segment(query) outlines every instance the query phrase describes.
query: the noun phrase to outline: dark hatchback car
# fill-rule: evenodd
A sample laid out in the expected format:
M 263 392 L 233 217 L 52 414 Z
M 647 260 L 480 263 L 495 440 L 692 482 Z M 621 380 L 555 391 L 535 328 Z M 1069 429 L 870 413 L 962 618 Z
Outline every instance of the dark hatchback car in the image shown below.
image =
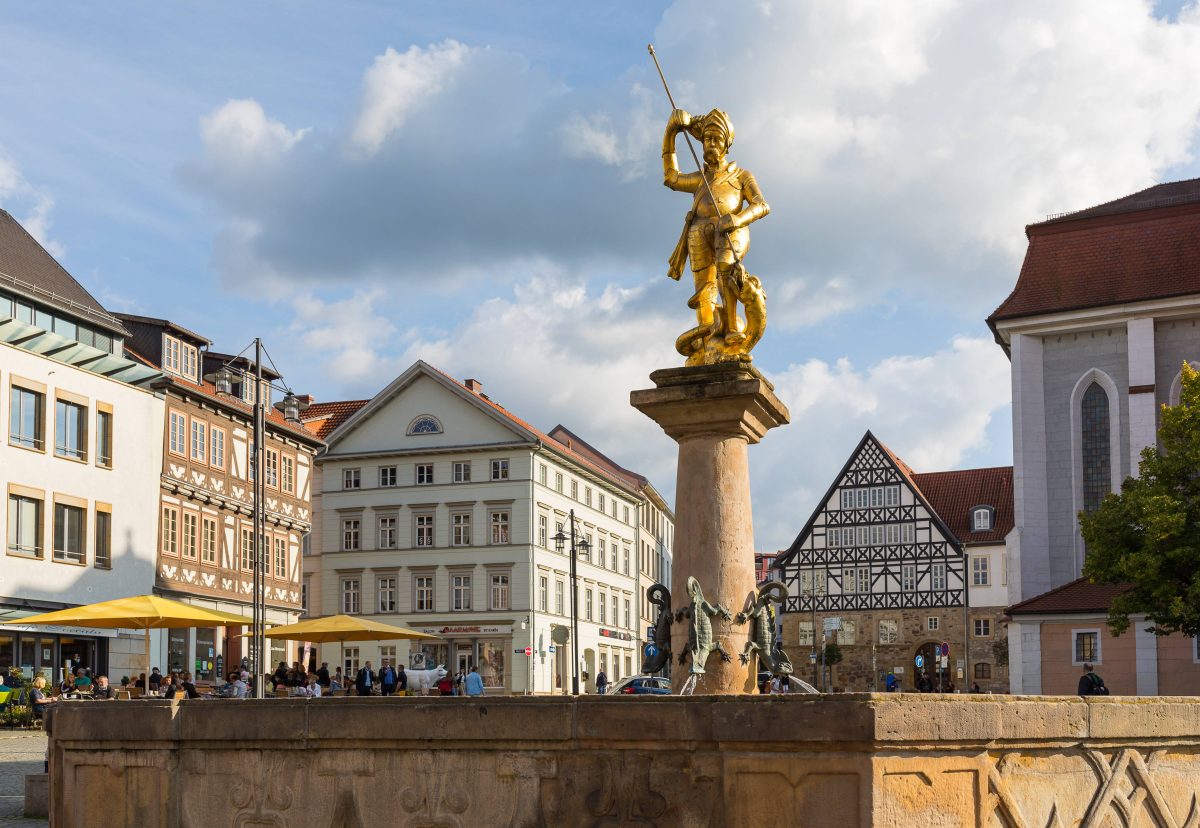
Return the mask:
M 662 695 L 670 695 L 670 679 L 656 676 L 632 676 L 618 681 L 608 693 L 616 695 L 634 695 L 639 694 Z

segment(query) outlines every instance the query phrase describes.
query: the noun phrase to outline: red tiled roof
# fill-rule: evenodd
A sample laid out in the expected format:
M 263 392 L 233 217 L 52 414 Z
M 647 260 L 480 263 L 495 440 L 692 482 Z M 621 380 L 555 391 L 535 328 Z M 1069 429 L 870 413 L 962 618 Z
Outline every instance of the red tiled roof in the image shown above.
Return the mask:
M 222 407 L 241 411 L 249 422 L 253 416 L 253 406 L 229 395 L 221 395 L 217 393 L 215 385 L 205 380 L 198 384 L 171 374 L 164 374 L 163 380 L 188 392 L 204 396 Z M 304 426 L 288 422 L 274 406 L 266 408 L 266 419 L 275 427 L 301 437 L 310 443 L 320 443 L 318 436 Z
M 314 403 L 302 412 L 302 421 L 306 428 L 316 434 L 319 438 L 324 439 L 351 416 L 367 404 L 370 400 L 355 400 Z
M 930 505 L 961 543 L 1002 542 L 1014 525 L 1013 466 L 997 467 L 913 474 L 914 481 Z M 988 531 L 972 531 L 971 509 L 976 506 L 990 506 L 994 507 L 993 528 Z
M 1028 249 L 1015 289 L 987 320 L 994 331 L 996 321 L 1200 293 L 1200 178 L 1157 187 L 1082 212 L 1027 227 Z
M 623 478 L 632 486 L 639 489 L 649 483 L 648 479 L 639 474 L 621 466 L 564 426 L 560 424 L 550 430 L 549 435 L 554 440 L 608 470 L 610 474 Z
M 1009 607 L 1006 612 L 1010 615 L 1030 615 L 1090 612 L 1107 612 L 1114 598 L 1125 592 L 1131 587 L 1127 584 L 1110 585 L 1093 583 L 1085 578 L 1079 578 L 1047 592 Z

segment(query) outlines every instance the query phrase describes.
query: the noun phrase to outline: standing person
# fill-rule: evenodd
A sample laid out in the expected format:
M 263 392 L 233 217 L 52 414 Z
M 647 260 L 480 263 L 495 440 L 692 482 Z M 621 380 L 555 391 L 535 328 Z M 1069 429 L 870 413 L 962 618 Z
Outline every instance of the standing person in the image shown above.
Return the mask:
M 608 684 L 608 679 L 604 670 L 602 668 L 598 673 L 596 679 L 597 692 L 602 695 L 607 692 Z
M 889 672 L 886 678 L 885 683 L 886 692 L 892 693 L 893 692 L 897 692 L 898 688 L 898 680 L 894 673 Z
M 478 668 L 473 665 L 470 672 L 463 681 L 466 696 L 480 696 L 484 695 L 484 689 L 482 679 L 478 672 Z
M 396 688 L 397 678 L 395 671 L 390 664 L 389 659 L 382 659 L 382 664 L 378 674 L 381 693 L 384 696 L 389 696 L 393 694 Z
M 330 686 L 331 678 L 327 662 L 322 662 L 319 669 L 316 672 L 319 684 L 327 690 Z
M 369 659 L 358 672 L 355 679 L 356 695 L 363 696 L 367 696 L 372 695 L 375 685 L 379 682 L 371 666 Z
M 407 695 L 407 688 L 408 678 L 403 664 L 399 664 L 397 672 L 397 690 L 400 695 Z
M 1077 691 L 1079 696 L 1098 695 L 1109 695 L 1109 690 L 1105 685 L 1103 679 L 1096 674 L 1092 664 L 1087 663 L 1082 666 L 1084 672 L 1079 681 Z
M 464 691 L 463 687 L 466 673 L 464 669 L 460 668 L 455 677 L 454 682 L 453 695 L 462 695 Z

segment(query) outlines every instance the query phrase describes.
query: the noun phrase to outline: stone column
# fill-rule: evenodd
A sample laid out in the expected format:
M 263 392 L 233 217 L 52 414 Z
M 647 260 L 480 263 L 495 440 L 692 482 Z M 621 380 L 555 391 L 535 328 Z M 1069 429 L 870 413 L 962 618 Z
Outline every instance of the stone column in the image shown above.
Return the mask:
M 679 445 L 675 513 L 675 540 L 671 592 L 675 610 L 688 604 L 687 580 L 694 576 L 710 604 L 722 604 L 735 616 L 755 593 L 754 544 L 747 450 L 749 443 L 757 443 L 769 429 L 789 422 L 789 412 L 773 393 L 773 386 L 750 364 L 730 363 L 655 371 L 651 376 L 657 388 L 632 392 L 631 404 L 660 425 Z M 749 625 L 736 625 L 717 616 L 712 619 L 714 635 L 733 658 L 726 664 L 717 653 L 708 659 L 693 692 L 700 694 L 735 694 L 756 692 L 756 662 L 743 666 L 737 657 L 748 638 Z M 671 645 L 674 658 L 672 690 L 679 694 L 692 666 L 678 664 L 678 657 L 687 647 L 688 624 L 679 622 L 672 627 Z

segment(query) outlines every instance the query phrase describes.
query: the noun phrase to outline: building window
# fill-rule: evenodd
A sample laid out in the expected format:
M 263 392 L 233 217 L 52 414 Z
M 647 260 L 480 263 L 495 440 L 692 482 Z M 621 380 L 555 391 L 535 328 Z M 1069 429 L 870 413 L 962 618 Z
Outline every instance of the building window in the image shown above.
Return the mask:
M 571 480 L 570 485 L 570 495 L 571 499 L 578 501 L 578 481 L 574 480 Z
M 360 582 L 359 578 L 343 578 L 341 582 L 342 600 L 342 614 L 359 614 L 361 610 L 361 605 L 360 601 L 361 597 Z
M 355 676 L 360 668 L 360 647 L 345 647 L 343 651 L 343 672 L 347 679 Z
M 972 531 L 990 531 L 992 527 L 992 511 L 990 507 L 976 507 L 972 512 Z
M 394 577 L 380 577 L 377 581 L 378 611 L 382 613 L 394 613 L 396 610 L 396 595 L 397 579 Z
M 434 482 L 433 469 L 433 464 L 417 464 L 415 467 L 415 481 L 417 485 L 429 485 Z
M 990 558 L 985 555 L 972 557 L 972 583 L 977 586 L 988 586 L 990 582 L 989 564 Z
M 585 590 L 585 606 L 584 617 L 587 621 L 591 621 L 593 617 L 593 591 L 589 588 Z
M 625 575 L 630 575 L 630 565 L 631 551 L 629 547 L 623 547 L 623 565 L 622 570 Z
M 946 568 L 946 563 L 933 563 L 931 566 L 931 589 L 937 591 L 947 589 Z
M 973 620 L 973 631 L 974 637 L 981 638 L 986 638 L 991 637 L 991 619 L 980 619 L 978 618 Z
M 379 475 L 379 487 L 395 487 L 397 484 L 397 466 L 383 466 L 378 469 Z
M 805 570 L 800 572 L 800 582 L 801 594 L 811 596 L 817 594 L 822 595 L 826 594 L 826 570 L 822 570 L 818 572 L 811 570 Z
M 8 515 L 7 550 L 9 554 L 38 558 L 42 557 L 43 540 L 42 500 L 22 495 L 10 494 L 9 498 Z
M 349 468 L 343 470 L 343 490 L 359 489 L 361 486 L 361 470 L 357 468 Z
M 897 485 L 893 485 L 885 487 L 885 506 L 890 507 L 894 507 L 900 505 L 900 487 Z
M 276 537 L 274 541 L 275 574 L 277 578 L 283 579 L 287 579 L 287 539 L 283 537 Z
M 911 523 L 906 523 L 901 525 L 901 542 L 905 544 L 911 544 L 914 542 L 915 532 L 915 526 Z
M 1101 655 L 1099 630 L 1074 630 L 1073 634 L 1074 646 L 1074 664 L 1079 665 L 1086 663 L 1096 664 L 1101 662 Z
M 509 459 L 493 459 L 490 464 L 491 480 L 496 481 L 509 479 Z
M 191 430 L 190 453 L 192 459 L 201 462 L 206 461 L 207 441 L 207 426 L 205 422 L 197 419 L 191 419 Z
M 598 620 L 600 624 L 607 624 L 607 602 L 608 596 L 605 592 L 601 591 L 598 596 L 598 609 L 599 613 Z M 614 625 L 616 622 L 615 615 L 614 617 Z
M 873 546 L 878 546 L 884 543 L 885 534 L 883 525 L 872 525 L 870 528 L 870 541 Z
M 492 511 L 490 514 L 490 542 L 494 545 L 501 545 L 510 543 L 510 516 L 508 511 Z
M 433 547 L 433 526 L 434 516 L 431 514 L 419 514 L 414 516 L 414 529 L 415 533 L 414 544 L 417 547 Z
M 854 645 L 856 641 L 856 622 L 843 618 L 841 624 L 841 628 L 838 632 L 838 643 L 842 645 Z
M 41 451 L 44 447 L 44 394 L 14 385 L 11 389 L 10 400 L 10 444 Z
M 604 512 L 605 508 L 606 497 L 603 492 L 598 492 L 597 496 L 598 498 L 597 507 L 599 512 Z
M 539 481 L 541 485 L 545 486 L 547 483 L 547 468 L 545 464 L 539 464 Z
M 83 406 L 60 399 L 56 401 L 56 418 L 55 451 L 56 456 L 79 460 L 86 459 L 87 448 L 86 431 L 87 409 Z
M 592 503 L 592 491 L 591 487 L 585 486 L 584 493 L 584 502 L 586 506 L 591 507 Z M 601 506 L 601 512 L 603 509 Z
M 251 572 L 252 566 L 253 544 L 253 533 L 251 528 L 243 526 L 240 533 L 240 545 L 239 549 L 240 567 L 243 571 Z
M 614 572 L 618 571 L 618 547 L 616 542 L 612 541 L 610 544 L 610 551 L 611 555 L 610 559 L 611 563 L 610 569 Z
M 198 554 L 198 514 L 185 509 L 182 514 L 182 526 L 181 547 L 183 557 L 195 560 Z
M 225 468 L 225 431 L 219 428 L 213 427 L 210 434 L 210 457 L 209 461 L 212 466 L 223 469 Z
M 545 515 L 538 515 L 538 545 L 544 548 L 548 547 L 548 517 Z
M 96 438 L 96 464 L 105 468 L 112 468 L 113 460 L 113 414 L 108 411 L 97 411 Z
M 559 615 L 564 615 L 564 582 L 561 580 L 556 580 L 555 585 L 555 613 Z
M 940 617 L 932 616 L 926 618 L 926 627 L 927 631 L 934 632 L 938 630 L 940 626 Z
M 451 609 L 455 611 L 467 611 L 471 610 L 471 601 L 472 579 L 470 575 L 454 575 L 452 578 L 452 605 Z
M 471 513 L 459 513 L 452 515 L 452 532 L 451 545 L 456 546 L 469 546 L 471 543 Z
M 301 614 L 303 615 L 308 613 L 309 609 L 309 603 L 308 599 L 309 593 L 309 579 L 305 578 L 301 584 Z
M 430 575 L 419 575 L 414 577 L 414 601 L 415 611 L 422 612 L 432 612 L 434 608 L 434 577 Z
M 98 505 L 95 517 L 94 567 L 102 569 L 111 569 L 111 533 L 112 521 L 110 512 L 100 510 Z
M 180 352 L 181 344 L 179 340 L 169 336 L 164 336 L 163 351 L 163 367 L 166 371 L 178 374 L 180 373 Z
M 870 506 L 873 508 L 878 508 L 883 506 L 884 500 L 884 496 L 883 487 L 873 487 L 869 489 L 870 495 Z
M 509 575 L 505 574 L 491 574 L 490 579 L 490 610 L 505 610 L 509 609 Z
M 841 509 L 845 510 L 854 509 L 854 491 L 849 489 L 843 489 L 840 493 L 840 505 Z
M 281 457 L 282 479 L 281 484 L 282 491 L 289 494 L 293 494 L 295 490 L 295 458 L 285 455 Z
M 632 629 L 631 604 L 630 599 L 624 599 L 624 626 L 628 629 Z
M 991 664 L 984 662 L 974 664 L 974 679 L 991 679 Z
M 538 595 L 538 606 L 540 611 L 544 612 L 548 611 L 548 576 L 539 576 Z
M 177 508 L 170 506 L 164 506 L 162 510 L 162 528 L 161 549 L 162 553 L 168 555 L 178 555 L 178 527 L 179 513 Z
M 391 549 L 397 547 L 397 518 L 392 516 L 387 516 L 378 518 L 378 549 Z
M 583 542 L 579 544 L 576 551 L 580 560 L 591 561 L 592 550 L 594 549 L 593 538 L 591 534 L 585 534 Z
M 857 581 L 855 575 L 855 570 L 851 568 L 847 568 L 842 571 L 842 593 L 856 593 Z
M 201 555 L 202 562 L 208 564 L 215 564 L 216 560 L 217 536 L 217 522 L 213 519 L 206 517 L 202 518 Z
M 623 507 L 624 524 L 630 524 L 630 510 L 628 504 Z
M 86 509 L 74 506 L 55 502 L 54 511 L 54 560 L 80 564 L 85 563 L 85 527 Z
M 560 472 L 555 472 L 555 488 L 558 493 L 563 493 L 563 474 Z
M 355 551 L 360 549 L 360 532 L 361 524 L 359 519 L 343 519 L 342 524 L 343 537 L 342 542 L 342 550 L 347 551 Z
M 1083 481 L 1083 510 L 1089 513 L 1096 509 L 1111 489 L 1110 416 L 1108 394 L 1098 383 L 1093 382 L 1084 393 L 1081 404 L 1082 438 L 1081 444 Z
M 812 646 L 814 642 L 813 631 L 813 622 L 800 620 L 798 624 L 797 635 L 797 644 L 804 646 Z
M 265 455 L 265 475 L 264 484 L 272 488 L 279 488 L 279 451 L 267 448 L 264 453 Z
M 466 483 L 471 482 L 471 462 L 453 462 L 453 483 Z
M 186 417 L 182 413 L 171 411 L 169 414 L 169 433 L 168 450 L 172 453 L 180 455 L 186 455 Z
M 435 434 L 442 433 L 443 429 L 439 421 L 435 418 L 429 415 L 421 415 L 411 423 L 407 433 L 410 435 Z
M 879 623 L 879 644 L 895 644 L 899 642 L 898 626 L 898 622 L 894 620 L 881 620 Z

